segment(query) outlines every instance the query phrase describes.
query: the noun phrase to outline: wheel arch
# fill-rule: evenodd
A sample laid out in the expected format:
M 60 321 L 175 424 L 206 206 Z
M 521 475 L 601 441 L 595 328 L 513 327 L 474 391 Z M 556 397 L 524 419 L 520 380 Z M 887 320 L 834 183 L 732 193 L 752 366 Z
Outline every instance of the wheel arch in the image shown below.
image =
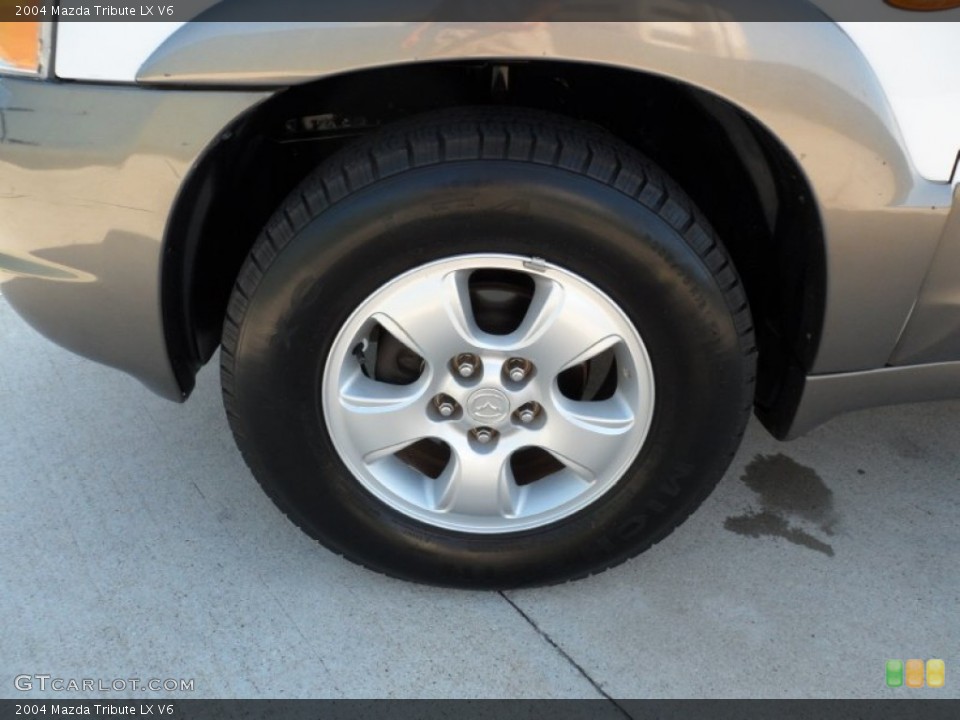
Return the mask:
M 161 276 L 165 335 L 178 380 L 188 393 L 197 372 L 218 347 L 227 300 L 237 272 L 263 225 L 288 193 L 317 163 L 348 141 L 385 123 L 432 110 L 490 104 L 532 107 L 602 125 L 656 161 L 689 193 L 723 238 L 745 283 L 755 315 L 760 356 L 757 406 L 773 422 L 792 413 L 803 379 L 815 356 L 822 326 L 826 283 L 822 227 L 813 194 L 801 168 L 770 130 L 738 108 L 702 89 L 652 74 L 580 63 L 549 61 L 506 63 L 476 61 L 428 63 L 381 68 L 334 76 L 282 90 L 241 117 L 213 143 L 186 180 L 167 227 Z M 625 113 L 617 100 L 625 95 L 642 99 L 637 112 Z

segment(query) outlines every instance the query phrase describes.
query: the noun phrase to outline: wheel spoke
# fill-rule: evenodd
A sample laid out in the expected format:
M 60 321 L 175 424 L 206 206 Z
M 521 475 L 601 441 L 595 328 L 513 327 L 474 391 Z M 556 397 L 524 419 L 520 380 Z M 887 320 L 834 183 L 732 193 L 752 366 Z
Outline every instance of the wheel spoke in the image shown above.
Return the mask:
M 501 533 L 545 527 L 590 505 L 618 482 L 644 442 L 653 412 L 654 386 L 648 355 L 636 330 L 614 302 L 587 281 L 559 268 L 508 255 L 464 255 L 429 263 L 388 283 L 359 305 L 334 342 L 324 375 L 323 407 L 330 435 L 338 452 L 359 483 L 393 510 L 431 526 L 467 533 Z M 397 355 L 397 367 L 414 366 L 396 344 L 402 343 L 426 362 L 413 384 L 402 386 L 374 380 L 368 373 L 374 354 L 379 362 Z M 507 316 L 496 315 L 522 305 L 523 296 L 531 299 L 514 330 L 503 335 L 482 328 L 507 327 Z M 590 360 L 581 386 L 557 375 Z M 474 296 L 490 303 L 479 327 L 471 298 L 471 277 L 475 278 Z M 519 485 L 512 466 L 525 473 Z M 371 332 L 377 322 L 384 334 Z M 474 374 L 460 369 L 474 364 Z
M 447 513 L 496 518 L 514 516 L 520 503 L 522 489 L 516 485 L 507 457 L 493 450 L 486 452 L 476 452 L 468 448 L 465 442 L 462 447 L 455 449 L 450 462 L 443 474 L 436 480 L 435 502 L 437 510 Z
M 477 334 L 477 327 L 472 315 L 468 284 L 468 273 L 452 272 L 400 288 L 383 303 L 372 317 L 398 339 L 425 359 L 428 364 L 442 363 L 471 345 Z
M 522 488 L 525 492 L 522 505 L 524 513 L 531 514 L 547 511 L 566 502 L 573 500 L 588 489 L 593 483 L 568 469 L 544 477 L 529 485 Z
M 365 463 L 369 463 L 399 450 L 431 435 L 431 423 L 426 414 L 426 385 L 420 382 L 405 386 L 392 385 L 369 379 L 358 370 L 341 386 L 340 403 L 343 409 L 342 418 L 355 441 Z
M 561 398 L 551 401 L 546 425 L 537 437 L 537 444 L 585 480 L 594 480 L 600 476 L 611 460 L 622 448 L 624 437 L 630 434 L 635 424 L 635 413 L 619 395 L 608 400 L 597 402 L 580 402 Z
M 620 342 L 622 330 L 614 320 L 594 303 L 579 293 L 566 292 L 562 286 L 549 280 L 538 279 L 535 292 L 525 319 L 516 332 L 517 343 L 526 357 L 533 361 L 537 368 L 548 377 L 553 377 L 565 369 L 599 354 Z

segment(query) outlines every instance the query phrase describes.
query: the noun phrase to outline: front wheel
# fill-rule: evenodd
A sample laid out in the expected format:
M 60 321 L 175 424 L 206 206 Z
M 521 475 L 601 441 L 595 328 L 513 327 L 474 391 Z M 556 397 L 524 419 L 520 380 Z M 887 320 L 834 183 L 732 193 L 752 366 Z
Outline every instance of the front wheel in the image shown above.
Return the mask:
M 739 442 L 751 403 L 755 353 L 749 311 L 741 285 L 723 249 L 686 196 L 646 159 L 601 130 L 533 112 L 482 110 L 429 117 L 387 128 L 329 159 L 295 191 L 258 239 L 236 284 L 224 328 L 222 370 L 225 403 L 236 438 L 257 479 L 280 507 L 305 531 L 351 560 L 397 577 L 443 585 L 502 588 L 562 581 L 616 565 L 666 536 L 700 503 L 724 472 Z

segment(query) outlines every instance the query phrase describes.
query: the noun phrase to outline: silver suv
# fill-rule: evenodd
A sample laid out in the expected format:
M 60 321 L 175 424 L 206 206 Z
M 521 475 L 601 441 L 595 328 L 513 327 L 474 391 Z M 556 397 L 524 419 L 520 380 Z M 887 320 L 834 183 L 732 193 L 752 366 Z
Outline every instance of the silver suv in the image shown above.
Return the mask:
M 58 22 L 0 24 L 0 273 L 4 298 L 41 332 L 75 352 L 129 373 L 176 403 L 189 397 L 197 371 L 218 352 L 226 413 L 243 455 L 270 498 L 304 531 L 355 562 L 398 577 L 442 585 L 506 587 L 563 581 L 614 566 L 664 538 L 708 495 L 735 453 L 751 410 L 780 439 L 795 436 L 841 412 L 870 405 L 960 396 L 960 210 L 954 175 L 960 134 L 960 36 L 949 23 L 839 24 L 803 0 L 805 22 L 672 21 L 556 23 L 554 15 L 494 23 L 424 18 L 382 23 L 230 22 L 215 5 L 196 22 Z

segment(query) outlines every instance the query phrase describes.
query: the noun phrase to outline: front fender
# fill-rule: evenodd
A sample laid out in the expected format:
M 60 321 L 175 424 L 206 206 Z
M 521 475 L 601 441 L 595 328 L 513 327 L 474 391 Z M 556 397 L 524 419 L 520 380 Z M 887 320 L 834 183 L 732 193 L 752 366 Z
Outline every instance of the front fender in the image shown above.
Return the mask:
M 239 86 L 295 84 L 366 68 L 466 59 L 557 60 L 606 65 L 664 76 L 702 88 L 732 103 L 767 127 L 796 159 L 813 189 L 825 231 L 828 286 L 822 338 L 813 373 L 831 373 L 882 367 L 891 355 L 931 262 L 950 203 L 950 188 L 923 180 L 912 166 L 890 107 L 871 67 L 849 37 L 833 22 L 746 23 L 718 22 L 555 23 L 263 23 L 205 22 L 187 24 L 166 41 L 142 66 L 137 80 L 152 84 Z

